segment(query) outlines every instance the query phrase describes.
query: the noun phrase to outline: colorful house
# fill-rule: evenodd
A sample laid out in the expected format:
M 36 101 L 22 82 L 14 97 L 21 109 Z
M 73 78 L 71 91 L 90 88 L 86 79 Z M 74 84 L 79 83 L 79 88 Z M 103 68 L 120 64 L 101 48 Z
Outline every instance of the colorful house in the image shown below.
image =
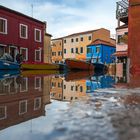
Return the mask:
M 102 28 L 94 30 L 93 30 L 82 32 L 72 34 L 65 37 L 63 37 L 64 43 L 64 60 L 68 58 L 73 58 L 77 59 L 86 60 L 86 55 L 87 51 L 86 46 L 91 43 L 97 39 L 101 39 L 106 41 L 110 41 L 110 31 L 106 29 Z
M 63 63 L 63 38 L 56 38 L 58 39 L 53 39 L 52 41 L 51 50 L 52 54 L 51 55 L 51 59 L 52 63 Z
M 89 45 L 87 47 L 87 52 L 86 59 L 92 62 L 92 63 L 99 62 L 109 64 L 109 63 L 113 63 L 115 62 L 115 58 L 112 54 L 116 51 L 115 45 L 109 42 L 98 39 L 94 41 Z
M 24 61 L 29 62 L 36 62 L 41 63 L 39 62 L 44 62 L 44 56 L 43 58 L 44 52 L 44 42 L 45 26 L 46 26 L 44 22 L 38 20 L 23 14 L 5 7 L 1 6 L 0 7 L 0 56 L 1 56 L 5 53 L 9 53 L 14 57 L 12 58 L 16 59 L 16 55 L 19 53 L 23 54 L 24 58 Z

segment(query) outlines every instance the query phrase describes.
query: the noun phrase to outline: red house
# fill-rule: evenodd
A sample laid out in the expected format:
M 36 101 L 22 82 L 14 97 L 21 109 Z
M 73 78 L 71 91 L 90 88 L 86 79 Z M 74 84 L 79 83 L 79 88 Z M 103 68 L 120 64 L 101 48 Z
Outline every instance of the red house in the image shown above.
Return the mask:
M 18 12 L 2 6 L 0 6 L 0 56 L 2 56 L 4 52 L 5 53 L 9 53 L 14 57 L 12 58 L 16 59 L 16 55 L 19 53 L 23 54 L 25 63 L 26 62 L 30 62 L 30 63 L 34 62 L 38 62 L 40 63 L 44 62 L 43 58 L 44 50 L 43 48 L 44 44 L 44 38 L 45 28 L 46 24 L 45 23 L 33 18 Z

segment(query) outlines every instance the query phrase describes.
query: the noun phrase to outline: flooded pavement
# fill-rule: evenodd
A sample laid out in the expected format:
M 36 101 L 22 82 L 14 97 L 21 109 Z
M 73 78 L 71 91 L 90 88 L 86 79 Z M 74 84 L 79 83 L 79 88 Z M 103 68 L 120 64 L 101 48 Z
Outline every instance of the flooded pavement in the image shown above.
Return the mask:
M 140 114 L 140 89 L 139 76 L 121 77 L 94 74 L 90 72 L 77 72 L 65 74 L 60 74 L 56 71 L 33 71 L 27 71 L 20 73 L 16 71 L 9 71 L 5 72 L 1 72 L 0 81 L 0 140 L 39 140 L 88 140 L 140 140 L 140 120 L 139 122 Z

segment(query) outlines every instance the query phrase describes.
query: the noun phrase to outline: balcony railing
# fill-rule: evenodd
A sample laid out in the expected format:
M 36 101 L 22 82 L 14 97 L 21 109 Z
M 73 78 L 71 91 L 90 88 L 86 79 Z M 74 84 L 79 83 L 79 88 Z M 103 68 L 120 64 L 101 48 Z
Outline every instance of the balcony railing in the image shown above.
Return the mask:
M 123 18 L 128 17 L 128 8 L 129 4 L 128 0 L 122 0 L 118 2 L 117 3 L 116 16 L 117 19 L 119 19 Z

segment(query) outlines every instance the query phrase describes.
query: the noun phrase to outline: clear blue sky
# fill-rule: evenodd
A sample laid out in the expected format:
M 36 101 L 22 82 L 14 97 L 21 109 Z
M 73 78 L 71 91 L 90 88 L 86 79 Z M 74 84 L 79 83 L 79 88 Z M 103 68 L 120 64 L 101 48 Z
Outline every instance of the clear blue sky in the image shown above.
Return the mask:
M 48 25 L 47 26 L 47 32 L 53 35 L 53 38 L 64 36 L 72 33 L 101 28 L 101 27 L 106 28 L 110 30 L 112 34 L 115 34 L 115 29 L 117 25 L 117 22 L 115 17 L 116 9 L 116 1 L 118 0 L 0 0 L 0 4 L 7 7 L 23 13 L 30 16 L 32 15 L 32 11 L 31 4 L 33 4 L 33 17 L 38 19 L 42 21 L 46 21 Z

